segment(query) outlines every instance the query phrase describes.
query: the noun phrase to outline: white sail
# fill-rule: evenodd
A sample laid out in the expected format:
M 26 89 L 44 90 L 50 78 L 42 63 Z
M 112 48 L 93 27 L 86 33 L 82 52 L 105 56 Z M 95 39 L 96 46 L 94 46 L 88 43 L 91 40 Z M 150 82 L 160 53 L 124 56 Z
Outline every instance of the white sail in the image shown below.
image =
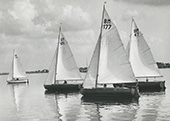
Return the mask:
M 59 83 L 59 81 L 68 80 L 74 81 L 78 80 L 82 80 L 82 78 L 79 71 L 79 68 L 78 68 L 75 60 L 72 53 L 67 41 L 66 40 L 64 36 L 61 32 L 61 29 L 59 33 L 59 38 L 57 48 L 55 52 L 53 60 L 51 66 L 49 70 L 49 74 L 48 75 L 45 83 L 48 83 L 51 79 L 53 82 L 54 83 Z
M 14 52 L 12 64 L 12 67 L 9 73 L 8 79 L 18 78 L 21 79 L 26 79 L 27 77 L 26 72 L 25 74 L 25 70 L 24 70 L 20 60 L 15 50 Z
M 67 41 L 66 40 L 63 34 L 61 32 L 59 43 L 58 55 L 57 66 L 56 76 L 56 80 L 82 80 L 79 70 L 79 68 L 78 68 L 75 60 L 72 53 Z
M 98 40 L 93 54 L 91 59 L 90 64 L 88 68 L 87 75 L 86 73 L 85 79 L 83 83 L 83 87 L 88 88 L 94 88 L 96 83 L 95 84 L 97 76 L 98 74 L 97 75 L 98 71 L 97 73 L 98 66 L 99 54 L 99 49 L 100 43 L 99 45 L 100 38 L 99 36 L 99 40 Z
M 132 18 L 132 28 L 130 40 L 129 58 L 130 61 L 132 66 L 133 72 L 134 70 L 135 77 L 142 77 L 146 78 L 151 77 L 160 77 L 161 75 L 159 70 L 154 59 L 150 49 L 143 36 L 136 24 L 134 20 Z
M 56 67 L 56 65 L 57 61 L 56 63 L 57 57 L 57 52 L 58 54 L 57 50 L 58 52 L 57 48 L 54 54 L 54 58 L 53 56 L 52 62 L 50 66 L 48 74 L 46 79 L 45 84 L 50 84 L 55 83 L 56 69 L 55 71 Z
M 116 83 L 133 82 L 135 81 L 134 75 L 131 68 L 130 63 L 128 60 L 128 57 L 126 52 L 124 48 L 118 32 L 116 27 L 112 21 L 104 7 L 103 12 L 101 31 L 99 38 L 90 63 L 89 69 L 84 82 L 83 87 L 86 88 L 91 88 L 95 87 L 96 82 L 96 78 L 98 84 Z M 88 84 L 89 82 L 89 86 Z

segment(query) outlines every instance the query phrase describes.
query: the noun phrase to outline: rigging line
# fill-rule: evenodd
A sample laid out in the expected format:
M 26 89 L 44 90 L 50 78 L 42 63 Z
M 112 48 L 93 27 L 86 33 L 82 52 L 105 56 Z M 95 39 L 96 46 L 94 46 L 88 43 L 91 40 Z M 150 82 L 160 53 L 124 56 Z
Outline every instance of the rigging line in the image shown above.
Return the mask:
M 113 51 L 115 51 L 124 45 L 123 44 L 122 42 L 121 45 L 114 49 Z
M 142 52 L 145 53 L 151 49 L 149 48 L 145 50 Z
M 67 58 L 65 59 L 68 60 L 72 57 L 74 56 L 72 55 Z

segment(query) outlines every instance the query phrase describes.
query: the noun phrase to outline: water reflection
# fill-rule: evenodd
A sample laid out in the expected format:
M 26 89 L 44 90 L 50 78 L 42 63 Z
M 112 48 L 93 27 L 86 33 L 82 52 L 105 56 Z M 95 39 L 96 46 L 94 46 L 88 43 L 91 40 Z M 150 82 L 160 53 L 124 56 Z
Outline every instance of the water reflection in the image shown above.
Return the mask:
M 58 120 L 72 120 L 70 121 L 78 120 L 79 112 L 80 112 L 80 108 L 81 104 L 80 97 L 79 93 L 56 93 L 58 92 L 53 93 L 45 92 L 45 98 L 49 100 L 48 101 L 50 107 L 53 112 L 54 114 L 55 112 L 55 119 Z
M 140 106 L 135 117 L 136 117 L 136 121 L 156 121 L 159 116 L 159 113 L 158 113 L 160 109 L 162 100 L 165 98 L 165 93 L 163 92 L 157 92 L 153 93 L 142 93 L 141 96 L 139 106 L 140 104 Z
M 84 102 L 82 103 L 86 103 L 89 102 L 98 104 L 103 105 L 121 105 L 122 104 L 127 105 L 131 103 L 136 103 L 137 105 L 139 100 L 137 98 L 125 99 L 107 99 L 93 98 L 87 98 L 83 97 L 80 99 Z
M 135 118 L 135 114 L 138 108 L 138 99 L 119 100 L 115 100 L 111 99 L 110 100 L 106 99 L 107 100 L 95 99 L 91 99 L 82 97 L 81 99 L 82 101 L 82 105 L 84 105 L 84 107 L 86 114 L 90 116 L 91 121 L 93 121 L 93 119 L 97 121 L 99 120 L 106 121 L 114 120 L 119 121 L 119 120 L 121 121 L 125 120 L 126 121 L 130 121 L 134 119 Z
M 24 101 L 25 92 L 27 88 L 28 84 L 8 84 L 8 86 L 10 89 L 10 90 L 12 97 L 13 101 L 17 111 L 20 111 L 22 107 L 22 105 Z
M 45 93 L 45 97 L 47 100 L 48 104 L 50 107 L 51 111 L 50 112 L 54 114 L 53 118 L 58 120 L 59 121 L 62 119 L 60 117 L 62 116 L 59 111 L 59 105 L 57 99 L 57 95 L 54 93 L 47 93 L 46 95 Z

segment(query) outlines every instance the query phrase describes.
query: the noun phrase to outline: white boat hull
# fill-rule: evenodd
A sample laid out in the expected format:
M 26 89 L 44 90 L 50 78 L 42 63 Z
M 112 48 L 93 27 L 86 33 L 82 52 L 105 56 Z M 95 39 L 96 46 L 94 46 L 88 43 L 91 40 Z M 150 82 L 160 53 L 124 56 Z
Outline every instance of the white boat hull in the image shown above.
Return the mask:
M 13 84 L 24 83 L 29 83 L 29 80 L 27 79 L 22 79 L 20 80 L 7 80 L 8 85 L 9 84 Z

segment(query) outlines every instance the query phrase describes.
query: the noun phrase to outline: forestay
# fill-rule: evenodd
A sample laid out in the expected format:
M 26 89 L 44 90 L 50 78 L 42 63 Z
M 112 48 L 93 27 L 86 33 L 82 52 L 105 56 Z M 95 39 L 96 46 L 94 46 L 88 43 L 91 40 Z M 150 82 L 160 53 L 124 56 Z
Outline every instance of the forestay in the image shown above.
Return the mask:
M 132 27 L 130 40 L 129 51 L 129 59 L 131 63 L 133 71 L 134 71 L 135 77 L 140 77 L 138 78 L 145 77 L 143 78 L 156 77 L 161 77 L 160 71 L 159 70 L 154 59 L 150 49 L 143 36 L 136 24 L 133 18 L 132 21 Z
M 88 72 L 85 78 L 85 80 L 83 86 L 85 88 L 92 88 L 97 87 L 96 84 L 103 84 L 114 83 L 135 82 L 134 73 L 133 75 L 132 69 L 128 60 L 127 54 L 124 48 L 118 32 L 116 27 L 112 21 L 104 7 L 103 12 L 101 28 L 101 32 L 97 43 L 90 63 Z

